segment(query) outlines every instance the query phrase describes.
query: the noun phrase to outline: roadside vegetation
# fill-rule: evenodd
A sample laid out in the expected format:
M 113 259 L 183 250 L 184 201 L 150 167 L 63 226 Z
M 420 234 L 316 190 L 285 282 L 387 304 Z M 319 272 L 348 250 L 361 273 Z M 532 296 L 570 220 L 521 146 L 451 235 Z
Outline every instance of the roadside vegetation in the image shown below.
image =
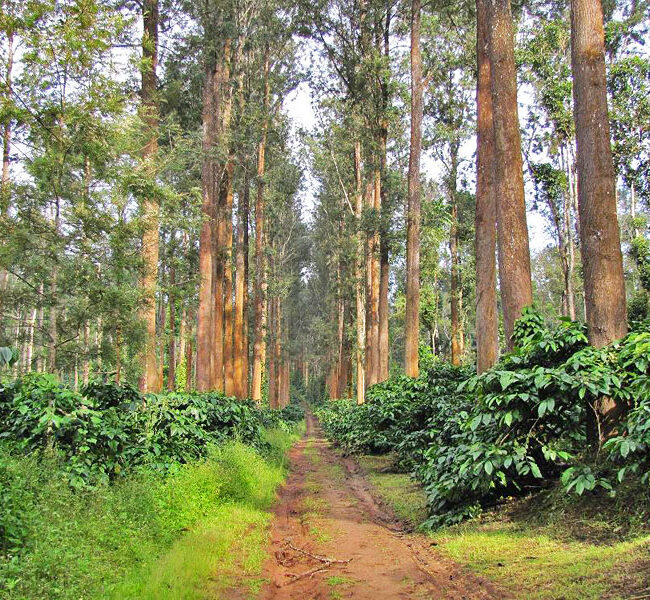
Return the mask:
M 243 575 L 250 576 L 253 589 L 261 568 L 269 518 L 268 510 L 278 485 L 285 479 L 286 452 L 301 431 L 302 410 L 293 404 L 281 411 L 262 410 L 217 394 L 140 396 L 133 388 L 96 383 L 77 394 L 46 376 L 34 376 L 0 387 L 0 411 L 3 415 L 0 451 L 0 479 L 3 509 L 0 518 L 0 589 L 3 598 L 134 598 L 212 598 Z
M 456 525 L 431 530 L 421 525 L 426 518 L 426 496 L 421 485 L 397 467 L 394 455 L 359 455 L 358 460 L 375 493 L 407 526 L 424 530 L 434 548 L 461 565 L 494 581 L 517 597 L 539 600 L 585 600 L 642 598 L 650 592 L 648 573 L 650 569 L 650 532 L 647 527 L 650 505 L 647 490 L 637 484 L 620 487 L 615 498 L 603 493 L 588 494 L 578 498 L 568 495 L 559 487 L 529 496 L 504 500 L 500 505 L 486 509 L 478 516 Z
M 369 388 L 365 405 L 345 400 L 322 403 L 316 411 L 327 434 L 347 454 L 356 454 L 378 494 L 406 523 L 430 533 L 446 555 L 518 591 L 526 598 L 618 598 L 638 589 L 649 593 L 648 568 L 650 501 L 650 399 L 648 383 L 650 340 L 647 330 L 633 331 L 620 341 L 598 350 L 588 345 L 583 326 L 567 319 L 549 325 L 535 310 L 527 309 L 515 327 L 515 349 L 489 370 L 478 376 L 469 369 L 430 362 L 417 379 L 400 377 Z M 603 446 L 594 450 L 587 442 L 587 408 L 604 395 L 625 406 L 625 415 Z

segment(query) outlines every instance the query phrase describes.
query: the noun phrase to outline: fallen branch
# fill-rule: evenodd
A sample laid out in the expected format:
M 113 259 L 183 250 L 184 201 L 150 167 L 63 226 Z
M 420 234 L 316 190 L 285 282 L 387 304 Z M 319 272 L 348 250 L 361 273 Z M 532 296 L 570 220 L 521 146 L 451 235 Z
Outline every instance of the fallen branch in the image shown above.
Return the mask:
M 308 571 L 301 574 L 286 573 L 285 576 L 289 577 L 293 577 L 293 579 L 284 585 L 289 585 L 303 578 L 308 577 L 312 577 L 317 573 L 324 571 L 328 569 L 330 565 L 328 563 L 327 565 L 314 568 Z
M 301 548 L 295 546 L 288 540 L 284 543 L 290 548 L 302 554 L 324 563 L 329 564 L 346 564 L 350 562 L 352 558 L 345 560 L 341 560 L 333 558 L 320 555 L 313 554 Z

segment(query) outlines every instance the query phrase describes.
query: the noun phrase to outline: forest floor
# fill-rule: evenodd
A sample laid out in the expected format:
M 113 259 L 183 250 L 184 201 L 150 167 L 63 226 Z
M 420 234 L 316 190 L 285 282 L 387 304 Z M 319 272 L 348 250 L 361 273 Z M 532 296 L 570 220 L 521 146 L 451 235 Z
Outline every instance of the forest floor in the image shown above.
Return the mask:
M 455 599 L 477 600 L 494 598 L 505 599 L 512 596 L 482 576 L 473 574 L 439 553 L 428 536 L 411 533 L 388 505 L 378 500 L 355 460 L 340 457 L 329 445 L 313 416 L 308 414 L 306 435 L 290 452 L 290 473 L 276 503 L 271 527 L 269 555 L 261 578 L 265 583 L 259 595 L 260 600 L 332 600 L 351 598 L 362 600 Z M 230 596 L 233 600 L 250 597 L 251 586 L 243 582 Z
M 489 579 L 521 600 L 650 600 L 650 495 L 646 487 L 638 483 L 622 488 L 614 499 L 604 492 L 579 497 L 568 495 L 560 488 L 517 499 L 511 499 L 466 522 L 429 533 L 429 540 L 444 556 Z M 395 471 L 393 455 L 357 457 L 358 463 L 374 494 L 391 507 L 403 522 L 415 527 L 427 518 L 426 497 L 422 488 L 406 474 Z

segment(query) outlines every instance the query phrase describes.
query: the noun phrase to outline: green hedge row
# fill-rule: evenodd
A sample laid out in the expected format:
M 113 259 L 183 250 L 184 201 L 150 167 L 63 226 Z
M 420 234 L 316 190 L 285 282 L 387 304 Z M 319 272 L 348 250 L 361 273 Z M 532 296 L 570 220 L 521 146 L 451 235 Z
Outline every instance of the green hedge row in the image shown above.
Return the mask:
M 0 438 L 6 438 L 16 449 L 26 452 L 56 452 L 64 458 L 71 485 L 78 487 L 102 483 L 141 465 L 161 471 L 176 463 L 184 463 L 205 456 L 208 445 L 234 439 L 256 447 L 263 445 L 262 431 L 264 427 L 274 427 L 300 420 L 303 416 L 301 406 L 292 405 L 281 411 L 261 409 L 251 401 L 242 401 L 216 393 L 174 393 L 144 396 L 129 385 L 118 386 L 112 383 L 93 382 L 78 392 L 61 385 L 54 376 L 43 374 L 32 374 L 18 380 L 0 385 Z
M 566 489 L 582 494 L 599 486 L 613 493 L 616 483 L 631 474 L 647 485 L 650 479 L 650 332 L 645 325 L 611 346 L 599 349 L 588 346 L 584 325 L 565 319 L 549 326 L 535 310 L 530 307 L 516 324 L 514 338 L 517 347 L 492 369 L 478 376 L 465 368 L 454 368 L 439 363 L 429 367 L 416 379 L 401 377 L 369 388 L 365 405 L 357 406 L 349 400 L 324 405 L 317 413 L 327 434 L 347 452 L 396 452 L 400 463 L 423 483 L 429 500 L 431 515 L 428 526 L 456 523 L 505 496 L 541 489 L 561 477 Z M 605 395 L 625 408 L 626 416 L 595 461 L 587 450 L 585 427 L 587 406 Z

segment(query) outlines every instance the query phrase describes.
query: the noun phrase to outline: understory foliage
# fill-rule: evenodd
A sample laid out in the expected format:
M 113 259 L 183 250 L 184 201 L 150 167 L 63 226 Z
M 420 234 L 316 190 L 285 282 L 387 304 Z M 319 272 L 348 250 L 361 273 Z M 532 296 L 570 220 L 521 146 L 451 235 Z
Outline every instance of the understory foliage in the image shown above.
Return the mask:
M 203 458 L 184 464 L 176 463 L 164 474 L 148 469 L 142 469 L 109 485 L 74 489 L 66 481 L 65 463 L 56 457 L 19 456 L 0 443 L 0 501 L 3 507 L 0 517 L 0 597 L 10 599 L 75 600 L 79 598 L 154 599 L 203 597 L 199 584 L 205 580 L 218 581 L 228 577 L 227 568 L 215 575 L 214 562 L 227 566 L 247 552 L 256 552 L 262 531 L 269 519 L 267 511 L 285 475 L 285 453 L 297 437 L 278 428 L 263 432 L 265 450 L 261 451 L 237 441 L 230 440 L 221 445 L 208 444 Z M 187 560 L 187 546 L 192 547 L 191 564 Z
M 326 433 L 349 453 L 396 453 L 399 463 L 424 484 L 431 515 L 427 523 L 431 527 L 455 523 L 506 496 L 540 490 L 560 478 L 568 490 L 579 494 L 600 487 L 613 491 L 615 483 L 631 472 L 647 483 L 650 476 L 650 333 L 646 328 L 633 332 L 613 345 L 598 349 L 588 345 L 585 326 L 565 318 L 549 326 L 535 309 L 529 307 L 517 323 L 514 331 L 515 350 L 505 356 L 494 368 L 478 376 L 468 370 L 435 363 L 415 379 L 400 377 L 369 388 L 367 404 L 359 406 L 349 401 L 335 401 L 317 411 Z M 586 412 L 595 400 L 607 396 L 626 409 L 626 418 L 595 460 L 587 453 L 585 428 Z
M 209 445 L 235 439 L 252 446 L 263 448 L 263 427 L 281 427 L 299 421 L 303 416 L 301 407 L 291 405 L 281 411 L 259 408 L 251 401 L 241 401 L 216 392 L 187 394 L 143 395 L 129 385 L 118 386 L 112 383 L 92 382 L 78 393 L 64 386 L 53 376 L 45 374 L 30 374 L 20 379 L 0 386 L 0 437 L 5 438 L 19 451 L 53 454 L 60 458 L 73 488 L 106 482 L 137 467 L 145 467 L 164 472 L 177 463 L 186 463 L 205 456 Z
M 295 439 L 296 424 L 305 416 L 302 407 L 292 404 L 281 410 L 272 410 L 216 393 L 142 395 L 130 385 L 92 382 L 78 393 L 64 386 L 54 376 L 32 374 L 0 386 L 0 596 L 12 598 L 110 598 L 110 586 L 126 575 L 145 580 L 133 571 L 148 567 L 187 530 L 230 509 L 264 511 L 271 503 L 275 489 L 284 478 L 285 454 Z M 138 589 L 132 595 L 119 592 L 115 597 L 143 597 Z M 255 513 L 255 519 L 265 522 L 263 513 Z M 154 589 L 152 597 L 161 597 Z

